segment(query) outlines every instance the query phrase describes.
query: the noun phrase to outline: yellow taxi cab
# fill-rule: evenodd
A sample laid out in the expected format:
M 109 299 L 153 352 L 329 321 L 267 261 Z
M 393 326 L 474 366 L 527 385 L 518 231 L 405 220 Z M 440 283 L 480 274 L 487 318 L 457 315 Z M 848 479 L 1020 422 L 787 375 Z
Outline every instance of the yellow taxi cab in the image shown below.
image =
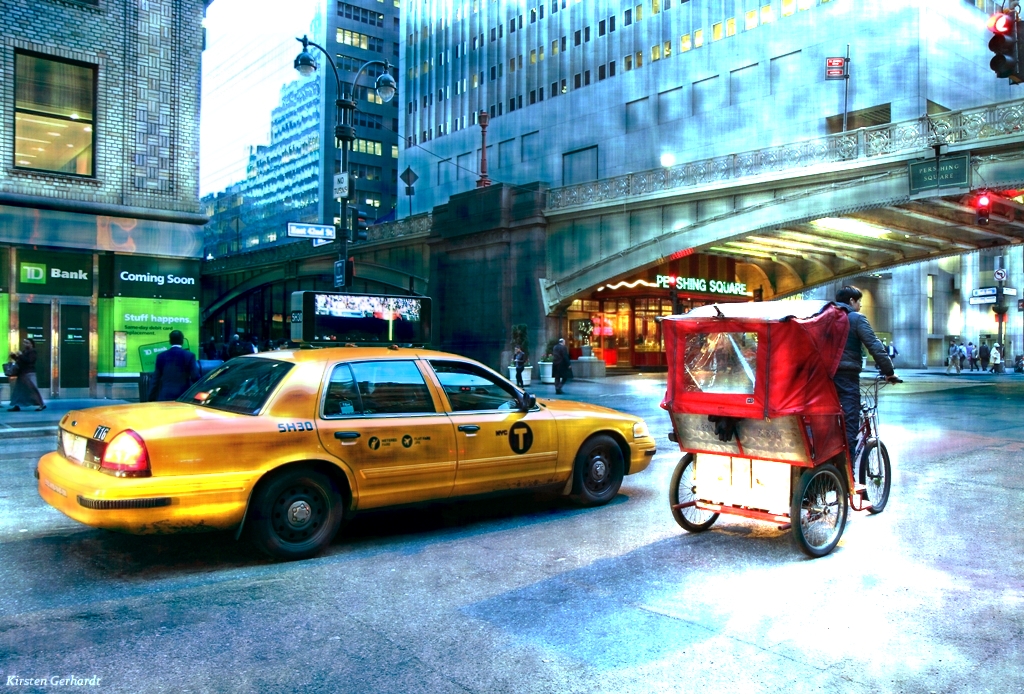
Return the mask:
M 643 419 L 602 407 L 560 400 L 538 400 L 482 364 L 456 355 L 420 349 L 343 347 L 272 352 L 235 358 L 201 380 L 177 401 L 113 406 L 70 412 L 60 421 L 57 450 L 41 457 L 37 469 L 39 493 L 46 502 L 75 520 L 91 526 L 138 534 L 244 529 L 257 546 L 276 558 L 297 559 L 314 556 L 329 544 L 344 518 L 360 510 L 551 485 L 584 505 L 602 505 L 616 496 L 624 475 L 644 471 L 656 449 Z

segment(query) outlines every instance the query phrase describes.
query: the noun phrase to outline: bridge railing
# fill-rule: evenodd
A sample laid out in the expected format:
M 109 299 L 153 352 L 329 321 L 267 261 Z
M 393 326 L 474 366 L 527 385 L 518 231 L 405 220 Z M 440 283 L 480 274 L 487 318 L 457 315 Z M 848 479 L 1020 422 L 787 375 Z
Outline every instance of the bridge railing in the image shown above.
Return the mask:
M 426 213 L 378 225 L 372 225 L 367 228 L 368 241 L 385 241 L 407 236 L 431 232 L 432 214 Z
M 546 210 L 552 211 L 610 201 L 620 201 L 727 181 L 731 181 L 823 165 L 869 159 L 922 150 L 938 144 L 964 144 L 1016 133 L 1024 135 L 1024 99 L 958 111 L 954 111 L 830 135 L 819 138 L 717 157 L 556 188 L 549 189 Z

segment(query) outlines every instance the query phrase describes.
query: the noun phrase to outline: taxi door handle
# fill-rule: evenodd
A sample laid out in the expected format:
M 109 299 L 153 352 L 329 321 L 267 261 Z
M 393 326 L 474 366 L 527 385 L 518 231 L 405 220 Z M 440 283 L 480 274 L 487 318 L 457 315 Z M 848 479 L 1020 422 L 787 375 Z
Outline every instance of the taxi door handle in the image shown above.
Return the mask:
M 471 424 L 464 424 L 458 426 L 458 430 L 464 432 L 472 434 L 477 432 L 480 430 L 480 426 Z
M 352 440 L 357 439 L 361 436 L 359 432 L 351 431 L 337 431 L 334 435 L 335 438 L 341 440 Z

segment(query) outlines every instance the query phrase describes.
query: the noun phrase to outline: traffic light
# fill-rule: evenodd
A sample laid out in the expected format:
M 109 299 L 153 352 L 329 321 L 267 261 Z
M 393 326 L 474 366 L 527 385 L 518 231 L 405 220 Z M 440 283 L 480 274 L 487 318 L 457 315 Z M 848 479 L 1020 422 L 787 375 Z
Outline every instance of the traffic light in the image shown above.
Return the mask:
M 1014 14 L 1001 12 L 991 16 L 988 23 L 988 28 L 994 34 L 989 43 L 989 48 L 994 55 L 990 62 L 990 67 L 999 78 L 1008 78 L 1012 84 L 1019 84 L 1022 80 L 1020 73 L 1020 60 L 1019 41 L 1021 37 L 1020 24 Z
M 357 242 L 368 240 L 368 213 L 353 208 L 353 240 Z
M 992 209 L 992 196 L 986 192 L 982 192 L 977 197 L 974 204 L 975 210 L 975 225 L 984 226 L 989 224 L 989 219 Z

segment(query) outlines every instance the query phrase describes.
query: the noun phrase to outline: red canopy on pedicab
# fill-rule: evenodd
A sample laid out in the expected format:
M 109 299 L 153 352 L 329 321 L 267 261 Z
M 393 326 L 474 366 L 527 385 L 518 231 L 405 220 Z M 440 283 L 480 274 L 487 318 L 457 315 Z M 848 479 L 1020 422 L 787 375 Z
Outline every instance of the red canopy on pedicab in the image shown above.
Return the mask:
M 846 313 L 830 301 L 770 301 L 760 302 L 714 304 L 695 309 L 684 315 L 666 317 L 662 323 L 668 363 L 668 388 L 662 407 L 672 412 L 747 418 L 771 418 L 789 415 L 836 415 L 842 412 L 832 379 L 838 367 L 846 341 L 849 325 Z

